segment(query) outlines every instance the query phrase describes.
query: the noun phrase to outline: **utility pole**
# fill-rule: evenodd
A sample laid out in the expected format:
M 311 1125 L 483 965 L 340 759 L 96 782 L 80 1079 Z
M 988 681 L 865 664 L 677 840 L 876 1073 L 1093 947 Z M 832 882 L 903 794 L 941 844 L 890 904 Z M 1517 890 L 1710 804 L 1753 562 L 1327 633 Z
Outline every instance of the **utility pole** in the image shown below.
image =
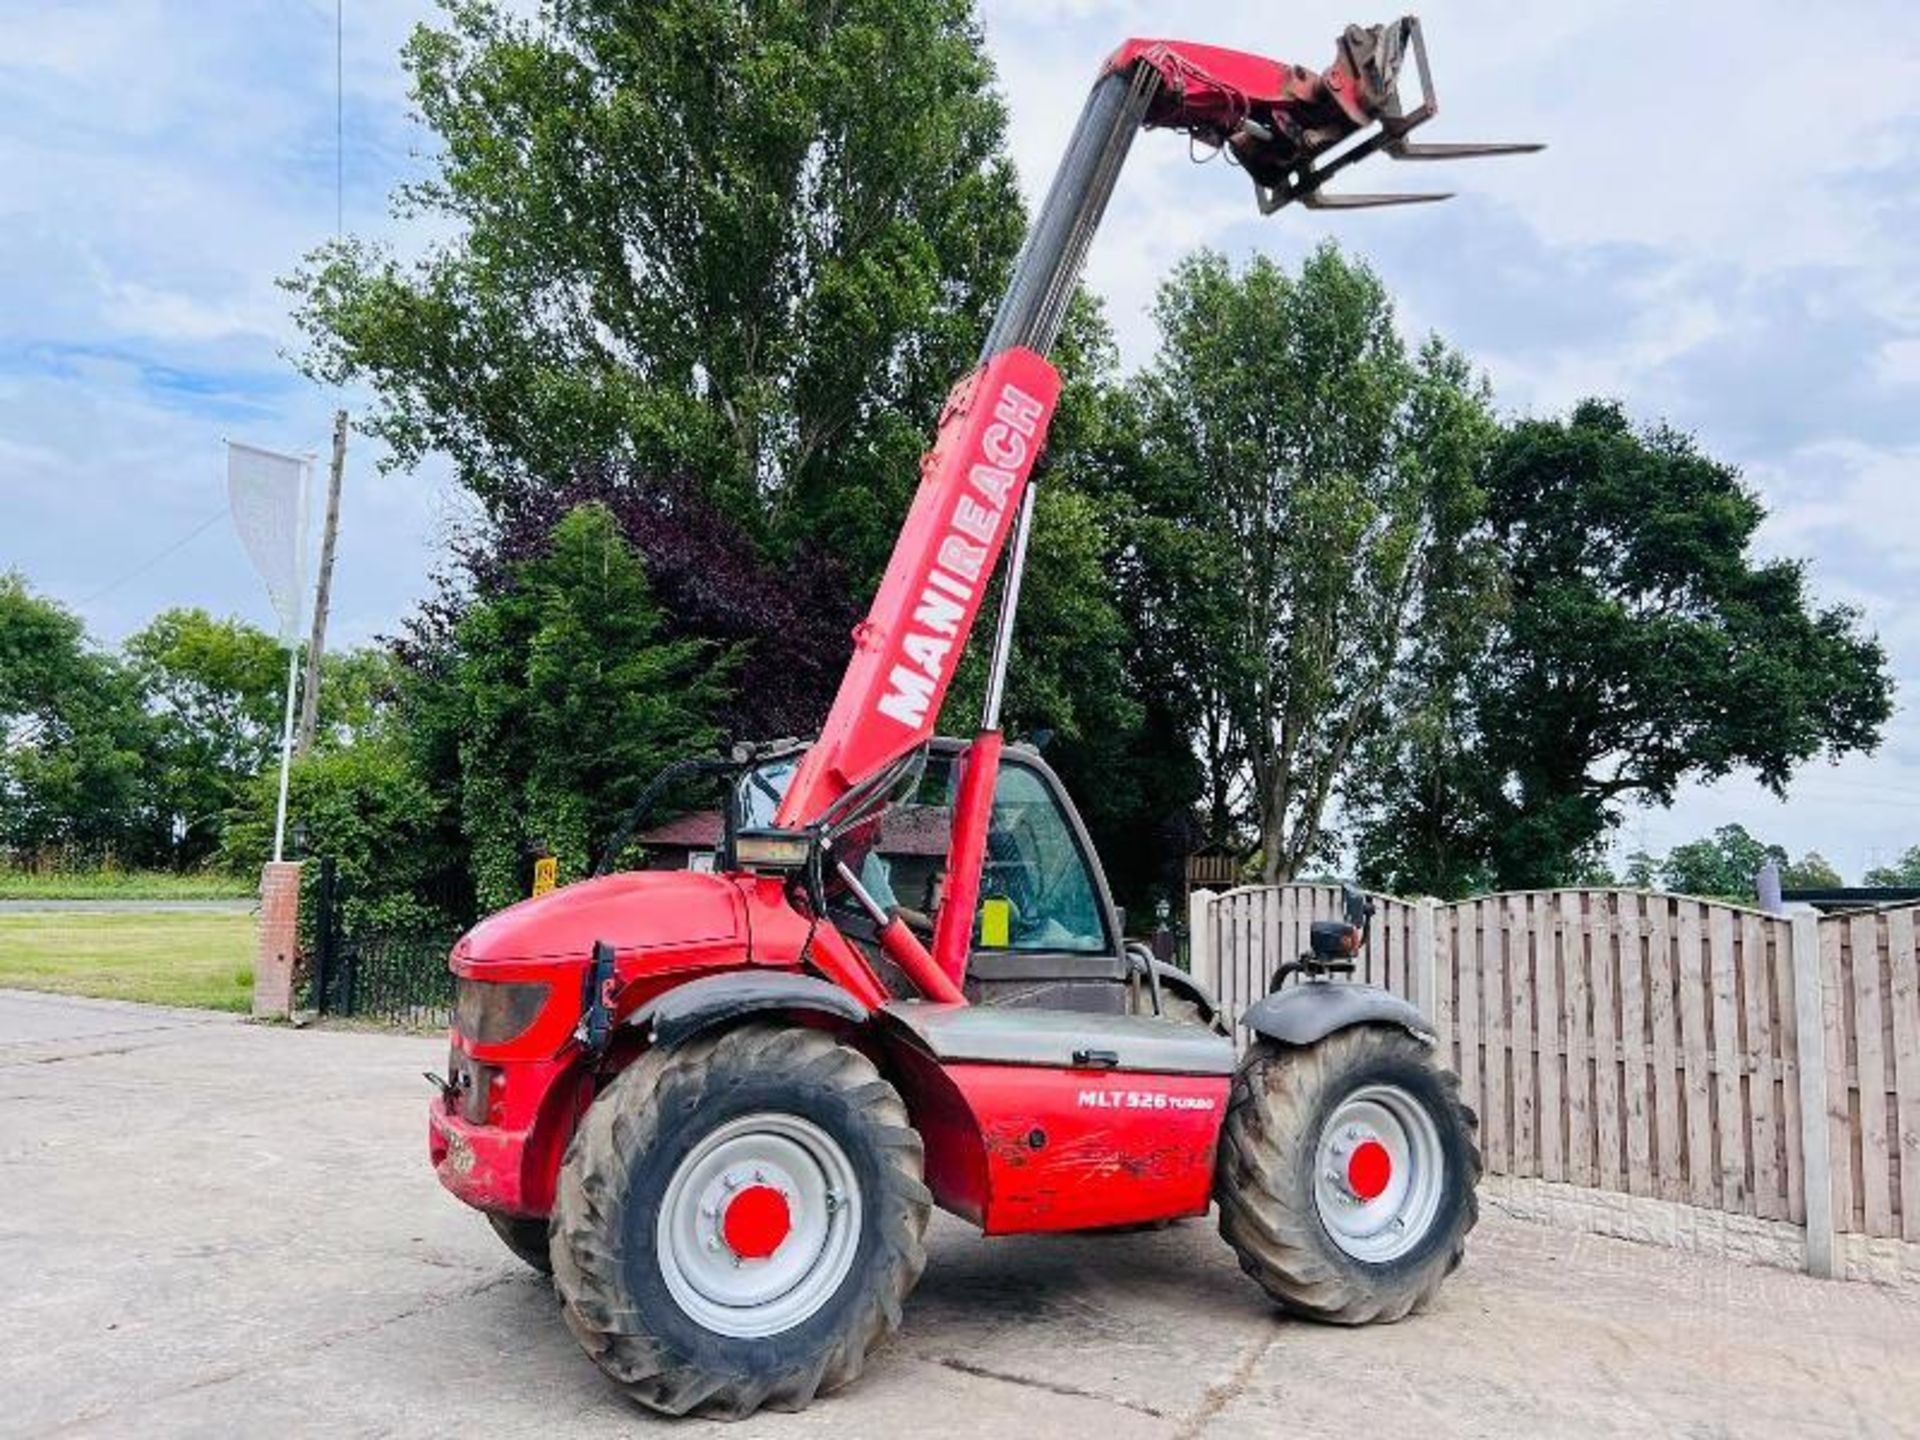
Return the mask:
M 303 757 L 311 748 L 316 733 L 321 660 L 323 655 L 336 543 L 348 424 L 347 412 L 342 408 L 335 415 L 330 473 L 312 628 L 308 649 L 295 754 Z

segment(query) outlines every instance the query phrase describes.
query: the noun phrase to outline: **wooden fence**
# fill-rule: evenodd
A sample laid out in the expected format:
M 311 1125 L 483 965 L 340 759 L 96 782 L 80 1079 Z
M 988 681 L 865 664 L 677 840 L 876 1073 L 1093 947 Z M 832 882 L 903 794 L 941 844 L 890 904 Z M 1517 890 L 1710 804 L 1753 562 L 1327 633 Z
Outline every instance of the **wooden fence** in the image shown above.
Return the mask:
M 1699 900 L 1620 889 L 1501 894 L 1450 904 L 1381 897 L 1359 976 L 1417 1002 L 1435 1023 L 1443 1053 L 1479 1114 L 1487 1171 L 1674 1202 L 1805 1227 L 1809 1268 L 1831 1275 L 1837 1234 L 1920 1241 L 1920 965 L 1914 908 L 1836 917 L 1780 916 Z M 1336 887 L 1301 885 L 1195 893 L 1191 920 L 1195 970 L 1236 1014 L 1265 991 L 1274 966 L 1305 951 L 1308 925 L 1341 913 Z

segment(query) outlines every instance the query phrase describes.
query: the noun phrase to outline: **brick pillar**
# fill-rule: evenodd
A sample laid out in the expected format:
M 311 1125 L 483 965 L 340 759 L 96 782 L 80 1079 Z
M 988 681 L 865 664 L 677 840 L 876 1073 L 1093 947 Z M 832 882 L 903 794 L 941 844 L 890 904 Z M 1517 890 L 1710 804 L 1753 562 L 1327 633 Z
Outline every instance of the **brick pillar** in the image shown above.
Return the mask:
M 252 1013 L 257 1017 L 290 1018 L 293 1006 L 293 979 L 297 948 L 301 866 L 300 862 L 270 862 L 263 867 L 260 896 L 259 942 L 254 974 Z

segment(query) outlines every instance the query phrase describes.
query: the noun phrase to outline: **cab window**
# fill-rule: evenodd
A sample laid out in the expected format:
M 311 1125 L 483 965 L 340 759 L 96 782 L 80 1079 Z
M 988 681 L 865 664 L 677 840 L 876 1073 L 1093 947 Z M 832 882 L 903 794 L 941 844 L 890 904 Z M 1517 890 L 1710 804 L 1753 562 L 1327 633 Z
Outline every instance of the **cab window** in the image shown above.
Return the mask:
M 1008 760 L 998 776 L 982 876 L 980 913 L 975 923 L 978 948 L 1015 951 L 1101 953 L 1108 948 L 1106 930 L 1088 862 L 1055 796 L 1038 772 Z

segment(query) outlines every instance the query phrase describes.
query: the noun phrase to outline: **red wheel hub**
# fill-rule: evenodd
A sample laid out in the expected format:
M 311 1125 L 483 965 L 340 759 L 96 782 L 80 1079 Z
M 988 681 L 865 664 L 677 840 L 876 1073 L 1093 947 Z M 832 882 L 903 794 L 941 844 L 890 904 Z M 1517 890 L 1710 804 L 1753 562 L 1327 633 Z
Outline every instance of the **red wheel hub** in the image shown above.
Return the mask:
M 1356 1146 L 1348 1159 L 1346 1180 L 1348 1189 L 1361 1201 L 1372 1201 L 1385 1191 L 1392 1177 L 1392 1159 L 1389 1151 L 1377 1140 L 1368 1139 Z
M 791 1215 L 786 1197 L 777 1189 L 763 1184 L 754 1184 L 740 1191 L 727 1205 L 721 1223 L 723 1238 L 734 1254 L 744 1259 L 766 1259 L 775 1252 L 792 1231 Z

